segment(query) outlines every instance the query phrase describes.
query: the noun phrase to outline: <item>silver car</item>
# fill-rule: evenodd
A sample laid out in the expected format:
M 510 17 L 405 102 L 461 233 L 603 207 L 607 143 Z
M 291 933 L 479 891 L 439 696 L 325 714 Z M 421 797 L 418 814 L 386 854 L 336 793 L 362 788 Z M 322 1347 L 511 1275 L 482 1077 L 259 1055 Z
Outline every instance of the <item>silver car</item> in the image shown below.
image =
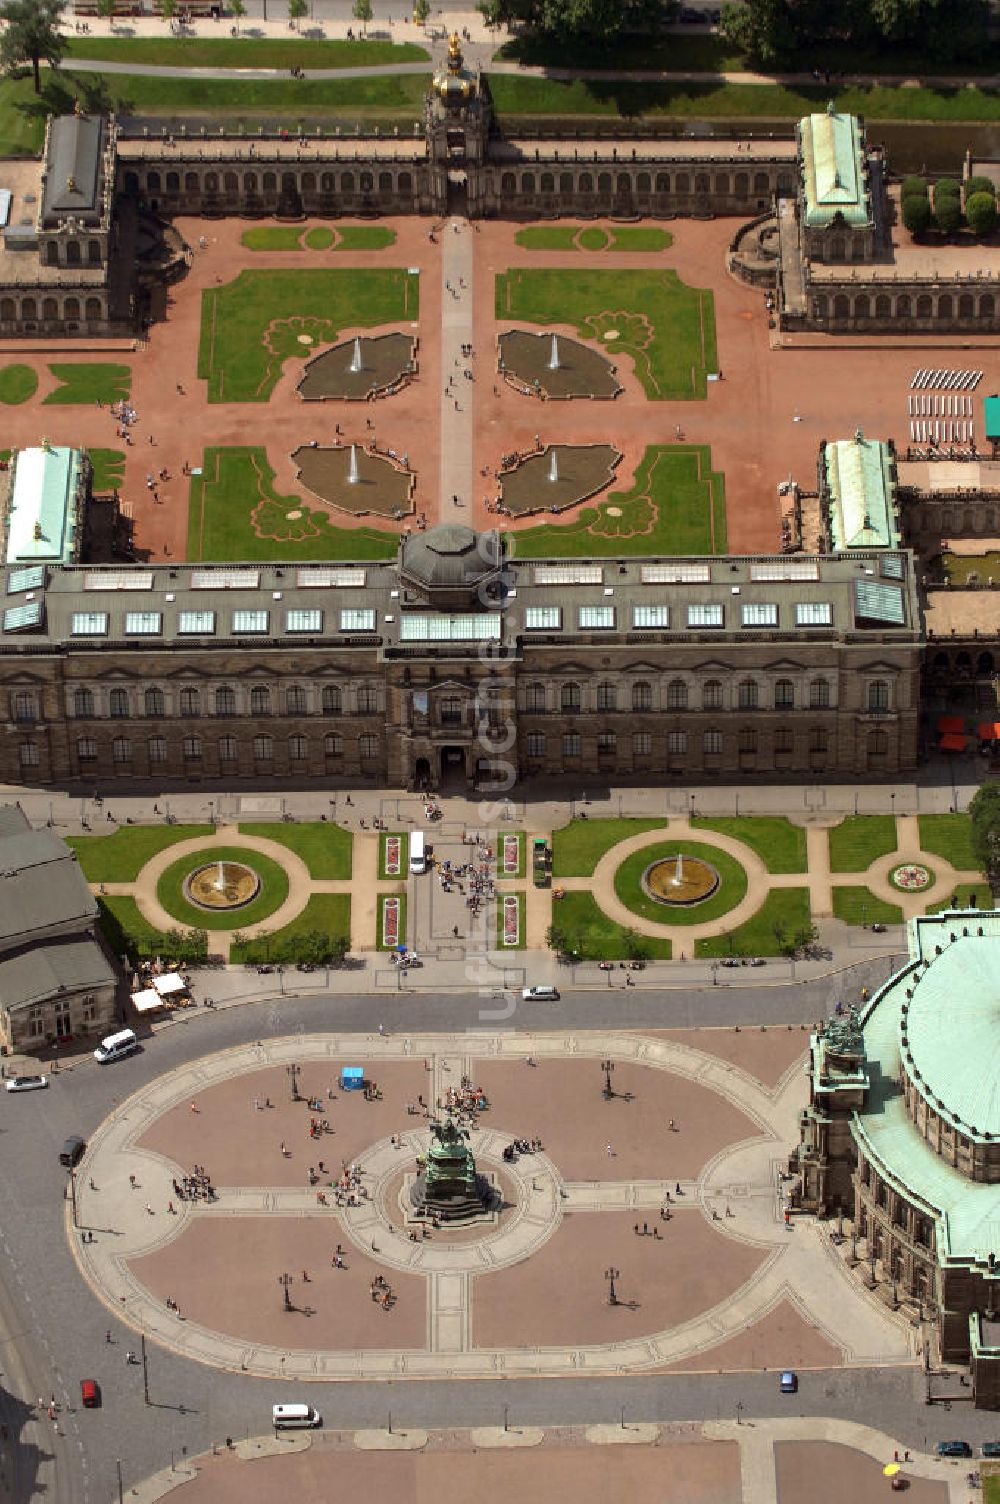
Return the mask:
M 48 1077 L 44 1075 L 17 1075 L 6 1080 L 5 1085 L 7 1092 L 21 1092 L 42 1089 L 48 1087 Z

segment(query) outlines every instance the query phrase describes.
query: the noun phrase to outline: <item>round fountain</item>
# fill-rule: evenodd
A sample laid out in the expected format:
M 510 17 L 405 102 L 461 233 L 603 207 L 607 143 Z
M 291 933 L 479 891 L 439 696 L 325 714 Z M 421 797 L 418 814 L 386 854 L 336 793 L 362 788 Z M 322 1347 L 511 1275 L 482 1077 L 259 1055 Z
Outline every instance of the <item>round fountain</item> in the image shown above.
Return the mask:
M 216 911 L 235 910 L 246 906 L 256 898 L 261 888 L 261 879 L 253 869 L 244 863 L 228 860 L 221 860 L 203 865 L 192 872 L 184 879 L 183 890 L 185 898 L 198 908 Z
M 688 907 L 702 902 L 713 895 L 720 886 L 719 872 L 705 860 L 679 852 L 652 862 L 642 875 L 641 883 L 644 893 L 656 902 L 666 905 Z

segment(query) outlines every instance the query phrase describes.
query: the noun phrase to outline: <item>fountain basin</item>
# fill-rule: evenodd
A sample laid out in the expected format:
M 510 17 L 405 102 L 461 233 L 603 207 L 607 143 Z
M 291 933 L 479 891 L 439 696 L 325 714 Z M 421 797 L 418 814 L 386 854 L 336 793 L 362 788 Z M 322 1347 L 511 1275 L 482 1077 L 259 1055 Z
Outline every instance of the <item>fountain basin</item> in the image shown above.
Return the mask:
M 523 330 L 511 330 L 500 335 L 498 341 L 500 372 L 507 382 L 523 393 L 553 399 L 584 397 L 606 400 L 614 398 L 622 389 L 613 364 L 606 354 L 564 334 L 536 333 Z M 553 352 L 557 362 L 553 366 Z
M 246 906 L 255 899 L 261 888 L 261 877 L 246 863 L 224 860 L 202 865 L 189 874 L 182 885 L 183 896 L 196 907 L 212 911 L 235 910 Z
M 355 515 L 371 513 L 386 517 L 397 517 L 412 512 L 416 476 L 399 461 L 387 455 L 366 450 L 355 444 L 331 447 L 306 445 L 294 450 L 291 456 L 303 485 L 332 506 Z
M 341 400 L 364 400 L 396 391 L 413 377 L 417 368 L 416 339 L 411 335 L 396 331 L 374 336 L 361 336 L 344 341 L 319 353 L 307 362 L 297 389 L 301 398 L 306 401 Z
M 588 445 L 552 445 L 541 451 L 522 458 L 499 475 L 501 502 L 512 515 L 519 515 L 540 511 L 560 512 L 587 499 L 611 484 L 622 455 L 612 444 L 592 444 Z
M 642 874 L 641 885 L 645 894 L 655 902 L 670 906 L 690 907 L 711 897 L 719 889 L 720 879 L 718 871 L 709 863 L 703 859 L 679 853 L 651 862 Z

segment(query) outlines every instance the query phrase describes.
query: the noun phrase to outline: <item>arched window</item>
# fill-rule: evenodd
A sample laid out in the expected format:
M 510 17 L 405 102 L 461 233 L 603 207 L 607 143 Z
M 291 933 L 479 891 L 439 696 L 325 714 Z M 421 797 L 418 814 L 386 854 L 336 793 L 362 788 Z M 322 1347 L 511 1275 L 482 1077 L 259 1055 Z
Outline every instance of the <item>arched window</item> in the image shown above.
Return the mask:
M 205 174 L 204 185 L 206 193 L 211 194 L 217 194 L 219 186 L 219 177 L 217 172 L 212 171 Z
M 809 704 L 811 709 L 822 709 L 829 708 L 831 702 L 830 693 L 830 684 L 825 680 L 815 680 L 810 683 L 809 690 Z
M 593 191 L 593 176 L 589 173 L 585 172 L 580 174 L 579 183 L 579 191 L 584 194 L 591 194 Z
M 115 737 L 112 743 L 112 761 L 117 764 L 129 763 L 132 759 L 132 745 L 130 739 L 122 737 Z
M 774 733 L 774 748 L 775 754 L 790 755 L 794 749 L 794 738 L 792 730 L 786 727 L 778 727 Z
M 738 752 L 743 755 L 755 755 L 758 747 L 758 736 L 756 730 L 749 728 L 741 728 L 738 734 Z
M 244 173 L 244 191 L 247 195 L 252 196 L 256 194 L 258 185 L 256 173 L 250 172 Z
M 658 173 L 656 177 L 656 193 L 670 193 L 670 176 L 666 173 Z
M 598 177 L 598 193 L 608 195 L 612 192 L 612 178 L 610 173 L 601 173 Z
M 180 715 L 188 717 L 200 715 L 200 695 L 198 689 L 184 688 L 180 691 L 179 702 Z
M 942 294 L 939 298 L 938 302 L 937 315 L 940 320 L 950 320 L 953 315 L 953 301 L 950 294 Z
M 888 711 L 890 704 L 890 687 L 888 681 L 878 679 L 869 682 L 867 692 L 867 702 L 868 710 L 874 712 Z
M 311 193 L 315 192 L 316 186 L 316 175 L 310 171 L 302 174 L 301 186 L 303 193 Z
M 250 698 L 250 707 L 251 715 L 256 716 L 263 715 L 268 717 L 271 713 L 271 698 L 270 689 L 266 686 L 252 686 Z
M 372 173 L 366 171 L 360 173 L 359 183 L 361 192 L 367 194 L 372 192 L 374 185 L 374 177 Z
M 0 319 L 4 322 L 13 322 L 16 318 L 16 305 L 14 299 L 9 297 L 0 298 Z
M 958 315 L 960 318 L 971 319 L 974 315 L 974 301 L 971 293 L 963 293 L 959 295 L 958 306 Z
M 200 185 L 197 173 L 193 171 L 185 172 L 184 183 L 185 192 L 196 194 L 200 191 Z
M 501 192 L 504 194 L 512 194 L 516 192 L 516 177 L 514 173 L 507 172 L 501 175 Z
M 262 178 L 263 190 L 266 193 L 274 193 L 277 189 L 277 176 L 272 170 L 264 173 Z
M 759 698 L 759 687 L 755 680 L 742 680 L 738 687 L 738 707 L 742 710 L 752 710 L 758 708 Z
M 22 319 L 25 321 L 33 321 L 37 319 L 37 306 L 34 297 L 25 297 L 22 301 Z
M 178 193 L 180 190 L 180 174 L 174 170 L 166 173 L 166 191 L 169 193 Z
M 979 315 L 981 319 L 993 319 L 995 308 L 995 300 L 993 294 L 987 293 L 980 298 L 979 307 Z
M 162 737 L 153 737 L 147 741 L 147 756 L 150 764 L 167 762 L 167 746 L 166 739 Z
M 147 190 L 151 193 L 158 193 L 161 188 L 161 181 L 160 174 L 156 171 L 150 171 L 147 176 Z
M 617 750 L 617 734 L 612 731 L 606 731 L 598 734 L 597 743 L 598 755 L 608 756 L 616 754 Z
M 632 689 L 632 711 L 643 712 L 652 710 L 652 687 L 647 681 L 640 681 L 633 684 Z
M 100 299 L 96 297 L 87 297 L 85 305 L 85 312 L 87 320 L 99 320 L 102 316 L 102 311 Z
M 79 688 L 74 691 L 73 702 L 73 715 L 77 718 L 93 718 L 95 705 L 93 692 L 88 688 Z
M 534 683 L 527 686 L 526 695 L 526 709 L 530 712 L 544 712 L 546 707 L 546 698 L 545 685 L 538 683 Z
M 919 318 L 930 318 L 932 313 L 933 306 L 930 294 L 922 294 L 917 297 L 916 304 L 916 316 Z
M 305 689 L 301 686 L 290 686 L 286 691 L 286 713 L 290 715 L 305 714 L 307 707 L 307 698 Z
M 544 193 L 553 193 L 555 190 L 555 182 L 554 175 L 550 172 L 543 172 L 540 176 L 540 191 Z
M 640 172 L 637 177 L 637 190 L 641 193 L 649 193 L 651 190 L 651 175 L 647 172 Z
M 581 692 L 579 684 L 572 682 L 562 684 L 560 696 L 560 708 L 565 713 L 579 712 L 581 706 Z
M 533 173 L 523 173 L 521 181 L 521 189 L 522 193 L 534 193 L 535 189 L 535 178 Z
M 288 741 L 289 757 L 291 761 L 303 761 L 307 758 L 308 750 L 308 738 L 303 735 L 297 734 L 289 737 Z
M 42 317 L 46 320 L 56 320 L 58 317 L 58 305 L 55 298 L 51 297 L 47 297 L 42 300 Z
M 74 297 L 67 297 L 65 301 L 63 313 L 66 320 L 78 320 L 80 317 L 80 303 L 78 298 Z
M 158 688 L 147 688 L 144 695 L 144 713 L 147 718 L 163 719 L 165 715 L 165 697 L 162 690 Z
M 253 742 L 254 759 L 258 762 L 271 761 L 273 757 L 273 739 L 266 735 L 259 735 L 254 737 Z
M 223 176 L 223 183 L 226 192 L 234 194 L 238 191 L 239 184 L 237 174 L 232 171 L 226 171 Z
M 323 714 L 339 714 L 342 710 L 342 693 L 340 687 L 335 685 L 324 685 L 322 692 L 322 708 Z
M 329 172 L 325 172 L 321 174 L 320 183 L 322 192 L 326 194 L 333 194 L 335 187 L 335 182 L 334 175 Z
M 775 682 L 774 701 L 775 707 L 784 709 L 794 707 L 795 701 L 794 684 L 791 680 L 782 679 Z
M 373 734 L 368 733 L 359 736 L 359 754 L 362 760 L 370 760 L 378 757 L 379 747 L 378 737 Z
M 706 710 L 715 710 L 723 708 L 723 686 L 721 681 L 709 680 L 704 683 L 702 691 L 702 708 Z
M 904 294 L 897 299 L 896 306 L 896 318 L 902 318 L 909 317 L 911 308 L 910 297 Z
M 410 172 L 399 172 L 398 181 L 398 190 L 399 194 L 408 194 L 412 193 L 412 176 Z
M 232 736 L 222 736 L 218 742 L 218 753 L 220 763 L 238 761 L 238 743 L 236 738 Z
M 614 711 L 617 707 L 617 692 L 615 684 L 610 682 L 602 682 L 597 685 L 597 709 L 601 711 Z
M 236 714 L 236 692 L 231 686 L 219 686 L 215 692 L 215 715 L 220 716 L 231 716 Z
M 110 691 L 109 700 L 109 710 L 111 717 L 120 719 L 129 717 L 130 712 L 128 691 L 123 688 L 115 688 Z
M 326 756 L 331 757 L 341 757 L 343 754 L 343 737 L 338 734 L 328 734 L 324 736 L 324 751 Z
M 703 732 L 703 751 L 705 756 L 716 756 L 721 755 L 723 748 L 723 737 L 721 731 L 712 729 Z
M 870 316 L 870 301 L 867 295 L 863 294 L 855 298 L 854 313 L 855 318 L 859 320 L 867 320 Z
M 559 190 L 562 195 L 567 196 L 572 195 L 573 189 L 573 183 L 572 174 L 568 172 L 564 172 L 560 174 L 559 183 Z
M 683 710 L 688 708 L 688 686 L 683 680 L 675 679 L 669 682 L 667 688 L 667 708 L 673 710 Z

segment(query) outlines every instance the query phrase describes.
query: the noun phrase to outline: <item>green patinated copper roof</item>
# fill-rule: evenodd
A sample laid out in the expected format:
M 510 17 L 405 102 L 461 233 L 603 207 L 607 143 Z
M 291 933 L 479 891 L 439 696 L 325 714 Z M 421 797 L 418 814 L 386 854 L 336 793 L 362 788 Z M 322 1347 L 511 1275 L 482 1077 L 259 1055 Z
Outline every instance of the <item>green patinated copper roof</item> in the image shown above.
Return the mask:
M 886 1175 L 908 1198 L 923 1204 L 937 1222 L 940 1257 L 958 1262 L 983 1261 L 1000 1249 L 1000 1185 L 972 1181 L 942 1158 L 926 1143 L 906 1113 L 900 1082 L 902 1048 L 910 1049 L 909 1073 L 920 1072 L 919 1086 L 934 1097 L 933 1108 L 948 1118 L 961 1118 L 960 1132 L 973 1137 L 1000 1133 L 1000 913 L 971 912 L 918 918 L 910 923 L 910 964 L 890 980 L 872 1002 L 862 1024 L 871 1085 L 863 1108 L 854 1117 L 855 1134 Z M 905 1004 L 906 1046 L 901 1043 Z
M 865 439 L 859 430 L 853 439 L 827 443 L 824 447 L 824 463 L 830 494 L 830 518 L 833 551 L 873 547 L 894 548 L 899 546 L 900 538 L 894 508 L 895 486 L 891 473 L 891 455 L 886 442 Z
M 856 116 L 829 111 L 804 117 L 799 123 L 805 223 L 810 226 L 829 225 L 839 212 L 849 225 L 866 225 L 870 219 L 864 168 L 864 151 L 860 122 Z
M 16 457 L 7 530 L 6 562 L 74 562 L 78 554 L 77 521 L 75 500 L 82 462 L 82 452 L 66 446 L 43 446 L 20 450 Z

